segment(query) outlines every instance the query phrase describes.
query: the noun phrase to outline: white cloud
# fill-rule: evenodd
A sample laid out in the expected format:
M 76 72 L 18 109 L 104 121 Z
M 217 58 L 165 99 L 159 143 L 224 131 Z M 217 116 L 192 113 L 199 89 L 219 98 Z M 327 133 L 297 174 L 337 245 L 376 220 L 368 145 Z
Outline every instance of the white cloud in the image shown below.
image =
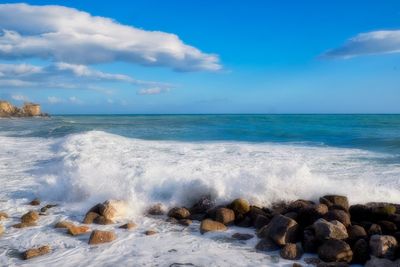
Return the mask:
M 5 59 L 38 58 L 77 64 L 93 64 L 120 61 L 140 64 L 146 66 L 162 66 L 171 68 L 178 71 L 197 71 L 201 70 L 214 71 L 222 69 L 217 55 L 204 53 L 195 47 L 185 44 L 177 35 L 158 31 L 147 31 L 130 26 L 121 24 L 108 18 L 93 16 L 88 13 L 71 8 L 60 6 L 37 6 L 25 4 L 0 4 L 0 28 L 4 32 L 0 37 L 0 58 Z
M 374 31 L 360 34 L 350 39 L 342 46 L 332 50 L 328 51 L 324 56 L 331 57 L 335 57 L 346 58 L 365 55 L 382 54 L 396 53 L 400 53 L 400 30 L 389 30 L 385 31 Z
M 78 98 L 75 96 L 71 96 L 70 98 L 69 96 L 69 100 L 71 103 L 78 104 L 83 104 L 83 101 Z
M 27 96 L 20 94 L 14 94 L 16 95 L 12 95 L 11 97 L 13 100 L 20 101 L 25 101 L 25 102 L 29 101 L 29 98 Z
M 137 93 L 137 94 L 142 95 L 155 95 L 167 92 L 169 91 L 169 88 L 157 87 L 152 87 L 150 88 L 146 88 L 140 89 Z
M 63 102 L 63 100 L 55 96 L 50 96 L 47 98 L 49 103 L 52 104 L 57 104 Z

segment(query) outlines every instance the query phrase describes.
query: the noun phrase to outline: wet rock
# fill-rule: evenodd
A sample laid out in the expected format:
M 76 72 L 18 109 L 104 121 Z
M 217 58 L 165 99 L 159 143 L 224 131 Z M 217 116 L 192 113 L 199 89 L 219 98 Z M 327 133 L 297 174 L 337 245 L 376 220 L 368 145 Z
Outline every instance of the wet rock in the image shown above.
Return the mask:
M 367 241 L 363 239 L 358 239 L 360 240 L 356 241 L 352 248 L 353 254 L 353 263 L 363 264 L 370 259 L 369 252 L 369 246 Z
M 250 210 L 248 214 L 254 224 L 255 220 L 256 222 L 257 217 L 261 215 L 261 216 L 270 217 L 270 215 L 261 208 L 256 206 L 250 206 Z
M 189 219 L 182 219 L 178 221 L 179 224 L 183 226 L 190 226 L 192 223 L 193 222 Z
M 235 220 L 235 214 L 233 210 L 226 208 L 219 208 L 216 212 L 216 221 L 220 222 L 226 225 L 228 225 L 232 224 Z
M 93 245 L 100 244 L 114 241 L 116 238 L 116 234 L 112 231 L 105 231 L 95 230 L 91 233 L 88 244 Z
M 225 208 L 225 206 L 221 205 L 214 207 L 207 210 L 206 213 L 206 218 L 209 218 L 215 220 L 216 218 L 216 211 L 220 208 Z
M 24 252 L 23 251 L 22 257 L 25 261 L 26 260 L 43 255 L 47 254 L 51 252 L 51 247 L 47 245 L 46 246 L 42 246 L 38 248 L 33 248 L 29 249 Z
M 351 223 L 349 214 L 342 210 L 334 209 L 325 214 L 324 218 L 329 221 L 336 220 L 340 222 L 346 227 L 348 227 Z
M 4 212 L 0 212 L 0 221 L 4 220 L 8 218 L 9 218 L 8 214 Z
M 102 203 L 99 203 L 89 209 L 88 213 L 91 212 L 92 212 L 96 213 L 100 215 L 102 209 L 104 208 Z
M 242 227 L 252 227 L 252 222 L 250 217 L 245 214 L 235 214 L 235 220 L 234 224 L 237 226 Z
M 206 219 L 201 222 L 200 229 L 201 234 L 203 234 L 207 232 L 220 231 L 226 231 L 227 229 L 227 227 L 223 224 L 219 222 L 211 220 L 212 219 Z
M 372 203 L 368 204 L 371 206 L 371 215 L 374 220 L 374 221 L 381 220 L 386 220 L 396 213 L 396 208 L 395 206 L 391 204 L 377 203 Z
M 293 262 L 292 267 L 302 267 L 302 265 L 298 263 L 294 263 Z
M 265 238 L 270 238 L 274 241 L 279 245 L 282 246 L 288 243 L 292 243 L 296 242 L 297 237 L 298 233 L 298 226 L 297 222 L 289 218 L 282 215 L 275 215 L 269 224 L 260 229 L 259 236 Z
M 244 214 L 250 211 L 250 206 L 249 202 L 245 199 L 241 198 L 237 198 L 239 199 L 235 199 L 230 205 L 230 207 L 235 213 L 236 214 Z
M 66 229 L 68 229 L 67 233 L 70 235 L 75 236 L 84 234 L 88 232 L 89 231 L 89 227 L 85 226 L 79 226 L 71 225 Z
M 103 216 L 108 220 L 112 220 L 113 221 L 117 220 L 126 216 L 127 208 L 127 203 L 121 200 L 106 200 L 100 207 L 100 212 L 99 214 Z
M 373 257 L 368 261 L 366 262 L 365 267 L 399 267 L 400 265 L 399 263 L 394 262 L 387 259 L 382 259 L 374 257 Z
M 394 257 L 396 250 L 398 246 L 396 239 L 392 236 L 386 235 L 372 235 L 370 239 L 369 244 L 371 255 L 375 256 L 375 257 L 392 259 Z
M 93 222 L 96 224 L 103 225 L 107 225 L 114 224 L 116 223 L 112 220 L 105 218 L 107 217 L 101 216 L 97 216 L 94 220 Z
M 17 229 L 23 228 L 37 226 L 37 224 L 33 222 L 29 223 L 25 222 L 20 222 L 22 223 L 18 223 L 11 226 L 14 228 L 19 228 Z
M 289 212 L 282 214 L 287 217 L 297 221 L 298 217 L 299 217 L 298 213 L 294 212 Z
M 321 262 L 317 264 L 316 267 L 349 267 L 350 265 L 348 263 L 342 262 Z
M 21 222 L 24 223 L 35 223 L 39 218 L 39 214 L 35 211 L 29 211 L 28 213 L 24 214 L 21 218 Z
M 339 207 L 343 209 L 344 210 L 348 210 L 349 208 L 349 204 L 348 199 L 346 196 L 334 195 L 326 195 L 320 198 L 320 203 L 328 206 L 328 208 L 335 207 Z
M 131 230 L 137 227 L 137 225 L 133 222 L 129 222 L 127 223 L 122 225 L 118 228 L 124 229 Z
M 362 238 L 366 238 L 367 237 L 367 233 L 363 227 L 358 225 L 352 225 L 347 228 L 347 231 L 349 236 L 349 240 L 352 244 L 353 243 L 358 240 Z
M 354 205 L 350 206 L 349 211 L 351 218 L 354 221 L 360 222 L 364 221 L 368 221 L 371 217 L 371 208 L 365 205 L 357 204 L 358 205 Z
M 315 204 L 314 202 L 300 199 L 295 201 L 294 201 L 290 203 L 289 204 L 286 209 L 286 212 L 294 212 L 298 213 L 301 210 L 309 207 Z
M 185 208 L 182 208 L 177 207 L 173 208 L 168 212 L 168 216 L 179 220 L 181 219 L 185 219 L 189 217 L 190 216 L 190 212 Z
M 156 216 L 163 215 L 165 214 L 165 210 L 164 206 L 160 203 L 159 203 L 157 204 L 156 204 L 152 206 L 147 210 L 147 214 Z
M 212 201 L 210 196 L 202 196 L 190 209 L 190 213 L 193 214 L 198 214 L 205 213 L 214 206 L 215 203 Z
M 324 242 L 318 249 L 318 255 L 320 259 L 326 262 L 351 262 L 353 254 L 353 253 L 349 245 L 345 242 L 341 240 L 333 239 L 329 239 Z
M 368 233 L 370 236 L 375 235 L 380 235 L 382 234 L 382 230 L 380 226 L 377 224 L 372 224 L 369 229 L 368 232 Z
M 330 222 L 329 222 L 324 219 L 319 219 L 313 224 L 313 228 L 315 232 L 315 235 L 318 240 L 335 239 L 340 239 L 340 240 L 348 238 L 348 234 L 346 228 L 341 222 L 334 220 Z
M 4 226 L 0 224 L 0 237 L 5 231 Z
M 302 248 L 300 244 L 288 243 L 282 248 L 280 252 L 280 256 L 285 259 L 292 260 L 297 260 L 301 258 L 303 254 L 303 252 Z
M 232 238 L 239 240 L 248 240 L 253 238 L 255 236 L 251 234 L 239 233 L 234 233 L 232 236 Z
M 377 224 L 381 227 L 382 233 L 382 234 L 387 235 L 391 235 L 393 234 L 397 231 L 397 227 L 395 223 L 389 221 L 383 220 L 384 221 L 379 221 Z
M 178 220 L 172 217 L 170 217 L 166 219 L 166 222 L 174 224 L 178 224 Z
M 94 221 L 97 217 L 101 216 L 99 214 L 95 212 L 89 211 L 85 216 L 84 220 L 83 221 L 84 224 L 90 224 L 94 223 Z
M 268 238 L 262 238 L 257 244 L 255 248 L 258 250 L 266 252 L 270 252 L 275 251 L 280 249 L 280 247 L 272 240 Z
M 57 206 L 57 204 L 48 204 L 46 205 L 39 210 L 44 213 L 45 212 L 47 212 L 47 210 L 53 208 Z
M 60 221 L 56 223 L 54 227 L 57 228 L 63 228 L 68 229 L 69 227 L 75 225 L 71 222 L 67 221 Z
M 188 219 L 196 221 L 201 221 L 205 219 L 206 218 L 206 214 L 204 213 L 198 213 L 196 214 L 190 214 L 190 217 L 189 215 Z
M 151 229 L 146 231 L 145 230 L 145 235 L 150 236 L 150 235 L 154 235 L 158 233 L 156 230 Z
M 307 264 L 312 265 L 319 265 L 317 264 L 321 263 L 321 260 L 319 258 L 313 257 L 309 257 L 311 258 L 304 258 L 304 262 Z
M 256 229 L 260 229 L 269 223 L 272 220 L 268 217 L 263 215 L 258 215 L 253 224 L 253 225 Z
M 309 206 L 302 209 L 298 212 L 298 215 L 296 220 L 301 226 L 305 227 L 312 224 L 317 220 L 323 217 L 328 211 L 328 207 L 324 204 L 318 204 L 316 205 L 309 205 Z
M 306 228 L 303 232 L 302 246 L 304 251 L 307 253 L 316 253 L 319 245 L 319 242 L 315 235 L 315 231 L 310 227 L 308 228 Z
M 29 203 L 29 204 L 33 206 L 37 206 L 41 204 L 41 203 L 40 199 L 36 198 Z

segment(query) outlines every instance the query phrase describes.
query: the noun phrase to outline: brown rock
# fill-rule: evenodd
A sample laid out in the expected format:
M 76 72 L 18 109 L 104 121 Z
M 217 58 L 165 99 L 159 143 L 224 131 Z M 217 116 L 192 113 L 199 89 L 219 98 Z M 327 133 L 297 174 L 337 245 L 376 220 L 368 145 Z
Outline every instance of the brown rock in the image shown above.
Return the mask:
M 397 227 L 395 223 L 389 221 L 383 220 L 381 221 L 379 221 L 378 224 L 381 228 L 382 232 L 382 234 L 386 235 L 390 235 L 394 234 L 397 230 Z
M 93 245 L 104 243 L 111 242 L 115 240 L 116 238 L 116 236 L 114 232 L 112 231 L 105 231 L 95 230 L 91 233 L 88 244 Z
M 41 212 L 45 212 L 49 209 L 58 206 L 55 204 L 47 204 L 47 205 L 41 208 L 40 210 Z
M 286 212 L 294 212 L 298 213 L 301 210 L 309 207 L 315 204 L 313 203 L 315 202 L 300 199 L 295 201 L 294 201 L 289 204 L 286 210 L 288 211 Z
M 307 253 L 316 253 L 319 244 L 319 240 L 317 239 L 315 235 L 315 231 L 310 227 L 309 227 L 305 229 L 304 228 L 303 235 L 302 244 L 303 250 Z
M 21 218 L 21 222 L 24 223 L 35 223 L 39 218 L 39 214 L 35 211 L 29 211 L 28 213 L 24 214 Z
M 219 222 L 211 220 L 212 219 L 206 219 L 201 222 L 200 229 L 201 234 L 203 234 L 207 232 L 220 231 L 226 231 L 227 229 L 227 227 L 223 224 Z
M 212 201 L 211 196 L 202 196 L 190 209 L 190 213 L 193 214 L 198 214 L 205 213 L 215 205 L 214 201 Z
M 192 220 L 188 219 L 182 219 L 178 221 L 179 224 L 185 226 L 190 226 L 192 224 Z
M 289 218 L 282 215 L 275 215 L 269 224 L 260 229 L 259 236 L 263 238 L 270 238 L 274 241 L 279 245 L 282 246 L 288 243 L 292 243 L 296 242 L 298 231 L 298 226 L 297 222 Z
M 23 228 L 37 226 L 37 224 L 33 222 L 34 223 L 28 223 L 22 222 L 24 223 L 18 223 L 11 226 L 14 228 Z
M 105 206 L 101 203 L 99 203 L 89 209 L 88 213 L 90 212 L 94 212 L 100 215 L 102 209 L 103 211 L 104 207 L 102 206 Z
M 152 206 L 147 210 L 147 213 L 150 215 L 163 215 L 165 214 L 165 210 L 162 204 L 160 203 L 157 204 Z
M 260 229 L 269 223 L 272 220 L 268 217 L 263 215 L 258 215 L 255 220 L 253 225 L 256 229 Z
M 93 222 L 97 224 L 104 225 L 114 224 L 116 223 L 112 220 L 105 218 L 107 217 L 101 216 L 99 216 L 95 218 Z
M 0 224 L 0 237 L 4 232 L 5 230 L 3 225 Z
M 357 241 L 359 239 L 368 237 L 367 236 L 367 234 L 365 230 L 362 226 L 356 225 L 351 225 L 353 226 L 349 226 L 347 230 L 349 236 L 349 240 L 353 242 Z
M 280 253 L 281 257 L 285 259 L 292 260 L 297 260 L 301 258 L 303 254 L 303 249 L 302 251 L 301 245 L 292 243 L 288 243 L 281 249 Z
M 298 215 L 297 218 L 292 218 L 294 219 L 301 225 L 304 227 L 311 225 L 316 221 L 324 216 L 328 211 L 328 207 L 324 204 L 318 204 L 316 205 L 310 205 L 298 211 Z
M 382 230 L 380 226 L 377 224 L 372 224 L 369 229 L 368 232 L 368 233 L 370 236 L 375 235 L 380 235 L 382 234 Z
M 85 226 L 79 226 L 71 225 L 66 229 L 68 229 L 67 233 L 73 236 L 81 235 L 87 233 L 89 231 L 89 227 Z
M 118 228 L 124 229 L 131 230 L 137 227 L 137 225 L 133 222 L 129 222 L 127 223 L 122 225 Z
M 60 221 L 53 227 L 58 228 L 63 228 L 67 229 L 71 226 L 75 226 L 74 225 L 72 222 L 64 221 Z
M 371 256 L 372 255 L 376 257 L 385 258 L 391 259 L 394 258 L 394 255 L 398 246 L 396 239 L 392 236 L 386 235 L 372 235 L 370 239 L 369 244 L 371 252 Z
M 363 239 L 358 239 L 360 240 L 356 241 L 352 248 L 353 254 L 353 263 L 363 264 L 370 259 L 369 250 L 369 246 L 367 241 Z
M 29 203 L 29 204 L 33 206 L 37 206 L 41 204 L 41 203 L 40 199 L 36 198 Z
M 8 218 L 9 218 L 8 214 L 4 212 L 0 212 L 0 221 L 4 220 Z
M 46 246 L 42 246 L 38 248 L 35 248 L 29 249 L 22 254 L 23 259 L 26 260 L 43 255 L 47 254 L 51 252 L 51 247 L 47 245 Z
M 329 239 L 331 240 L 326 240 L 318 249 L 318 255 L 321 260 L 328 262 L 351 262 L 353 254 L 351 249 L 349 245 L 345 242 L 341 240 L 333 239 Z
M 230 207 L 235 213 L 236 214 L 244 214 L 250 211 L 250 206 L 249 202 L 245 199 L 241 198 L 237 198 L 239 199 L 235 199 L 230 205 Z
M 368 261 L 366 262 L 365 267 L 397 267 L 399 266 L 398 262 L 394 262 L 390 260 L 383 258 L 384 259 L 373 257 Z
M 280 247 L 272 240 L 268 238 L 262 238 L 258 243 L 255 248 L 258 250 L 266 252 L 270 252 L 275 251 L 280 249 Z
M 239 240 L 248 240 L 253 238 L 255 236 L 251 234 L 238 233 L 236 233 L 232 235 L 232 238 Z
M 147 236 L 151 235 L 154 235 L 158 233 L 157 231 L 151 229 L 146 231 L 145 230 L 145 235 L 149 235 Z
M 101 215 L 97 214 L 99 213 L 89 211 L 85 216 L 85 217 L 83 221 L 84 224 L 90 224 L 94 223 L 94 220 Z
M 190 216 L 190 212 L 185 208 L 182 208 L 177 207 L 173 208 L 168 212 L 168 216 L 179 220 L 181 219 L 185 219 L 189 217 Z
M 349 208 L 349 203 L 347 197 L 338 195 L 327 195 L 320 198 L 320 203 L 323 204 L 327 205 L 328 207 L 337 206 L 335 207 L 340 207 L 344 210 L 348 210 Z
M 216 212 L 216 221 L 220 222 L 226 225 L 228 225 L 232 224 L 235 220 L 235 214 L 233 210 L 225 208 L 219 208 Z
M 349 214 L 346 211 L 337 209 L 332 209 L 334 210 L 330 210 L 327 214 L 325 214 L 324 218 L 329 221 L 336 220 L 340 222 L 346 227 L 348 227 L 351 223 Z
M 126 214 L 126 212 L 127 206 L 125 202 L 120 200 L 106 200 L 100 207 L 100 212 L 99 214 L 103 216 L 107 219 L 113 221 L 118 219 L 119 218 L 123 218 Z
M 328 239 L 340 239 L 340 240 L 348 238 L 348 234 L 346 228 L 341 222 L 334 220 L 330 222 L 329 222 L 324 219 L 318 219 L 313 225 L 313 230 L 314 228 L 316 238 L 321 241 Z

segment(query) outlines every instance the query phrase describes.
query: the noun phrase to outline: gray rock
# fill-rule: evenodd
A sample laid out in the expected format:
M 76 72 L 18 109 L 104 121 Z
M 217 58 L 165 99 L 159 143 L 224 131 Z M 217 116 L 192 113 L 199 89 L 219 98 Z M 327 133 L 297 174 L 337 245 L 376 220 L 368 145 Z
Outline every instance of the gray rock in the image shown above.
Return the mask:
M 285 259 L 292 260 L 297 260 L 301 258 L 303 254 L 303 250 L 300 244 L 287 243 L 280 251 L 280 256 Z
M 398 246 L 396 239 L 392 236 L 386 235 L 372 235 L 370 239 L 369 244 L 371 252 L 371 255 L 375 256 L 375 257 L 392 259 Z
M 348 234 L 346 228 L 341 222 L 334 220 L 330 222 L 329 222 L 324 219 L 319 219 L 313 224 L 313 228 L 315 231 L 315 235 L 318 240 L 334 239 L 338 239 L 340 240 L 348 238 Z
M 286 217 L 282 215 L 275 215 L 269 224 L 260 229 L 259 236 L 263 238 L 270 238 L 274 241 L 279 245 L 282 246 L 288 243 L 295 243 L 297 238 L 299 228 L 297 222 L 290 218 Z
M 349 245 L 345 242 L 341 240 L 333 239 L 329 239 L 324 242 L 318 249 L 318 255 L 320 259 L 326 262 L 351 262 L 353 255 L 353 253 Z

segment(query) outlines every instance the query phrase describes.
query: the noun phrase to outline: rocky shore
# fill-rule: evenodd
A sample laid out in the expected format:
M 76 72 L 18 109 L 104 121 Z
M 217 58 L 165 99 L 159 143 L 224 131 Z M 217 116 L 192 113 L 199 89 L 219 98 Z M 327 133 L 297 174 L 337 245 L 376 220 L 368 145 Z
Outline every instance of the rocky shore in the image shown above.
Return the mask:
M 0 100 L 0 118 L 3 117 L 45 117 L 50 116 L 46 113 L 42 113 L 40 105 L 35 103 L 24 103 L 23 107 L 19 108 L 11 104 L 10 102 L 6 101 Z
M 400 266 L 400 205 L 388 203 L 376 203 L 349 205 L 347 197 L 336 195 L 325 195 L 319 199 L 318 203 L 307 200 L 298 200 L 288 203 L 277 203 L 269 207 L 259 207 L 251 204 L 245 199 L 240 198 L 224 205 L 217 205 L 208 197 L 201 198 L 192 207 L 174 207 L 168 210 L 161 204 L 150 206 L 144 215 L 185 227 L 189 226 L 195 221 L 199 221 L 199 227 L 198 232 L 206 236 L 210 232 L 222 232 L 233 226 L 240 231 L 232 233 L 232 239 L 243 240 L 258 239 L 255 248 L 259 253 L 270 253 L 278 251 L 281 258 L 294 261 L 292 266 L 302 266 L 304 261 L 307 265 L 322 266 L 348 266 L 352 264 L 361 264 L 369 267 L 382 266 Z M 128 220 L 127 215 L 129 207 L 124 201 L 116 200 L 108 200 L 90 208 L 80 221 L 66 220 L 59 221 L 54 224 L 54 228 L 59 229 L 60 233 L 75 237 L 88 235 L 86 241 L 90 246 L 113 242 L 118 239 L 118 233 L 111 229 L 106 230 L 92 229 L 92 225 L 108 225 L 124 231 L 136 231 L 137 225 L 132 221 Z M 39 199 L 35 199 L 28 203 L 31 207 L 30 211 L 21 215 L 18 222 L 12 224 L 11 228 L 19 229 L 33 227 L 40 224 L 40 218 L 50 214 L 56 205 L 52 204 L 43 205 Z M 45 254 L 52 253 L 53 249 L 47 243 L 20 252 L 21 259 L 28 260 Z M 152 228 L 143 232 L 144 237 L 163 234 Z M 5 213 L 0 210 L 0 221 L 13 220 Z M 241 227 L 255 230 L 253 234 L 240 232 Z M 0 237 L 9 231 L 0 223 Z

